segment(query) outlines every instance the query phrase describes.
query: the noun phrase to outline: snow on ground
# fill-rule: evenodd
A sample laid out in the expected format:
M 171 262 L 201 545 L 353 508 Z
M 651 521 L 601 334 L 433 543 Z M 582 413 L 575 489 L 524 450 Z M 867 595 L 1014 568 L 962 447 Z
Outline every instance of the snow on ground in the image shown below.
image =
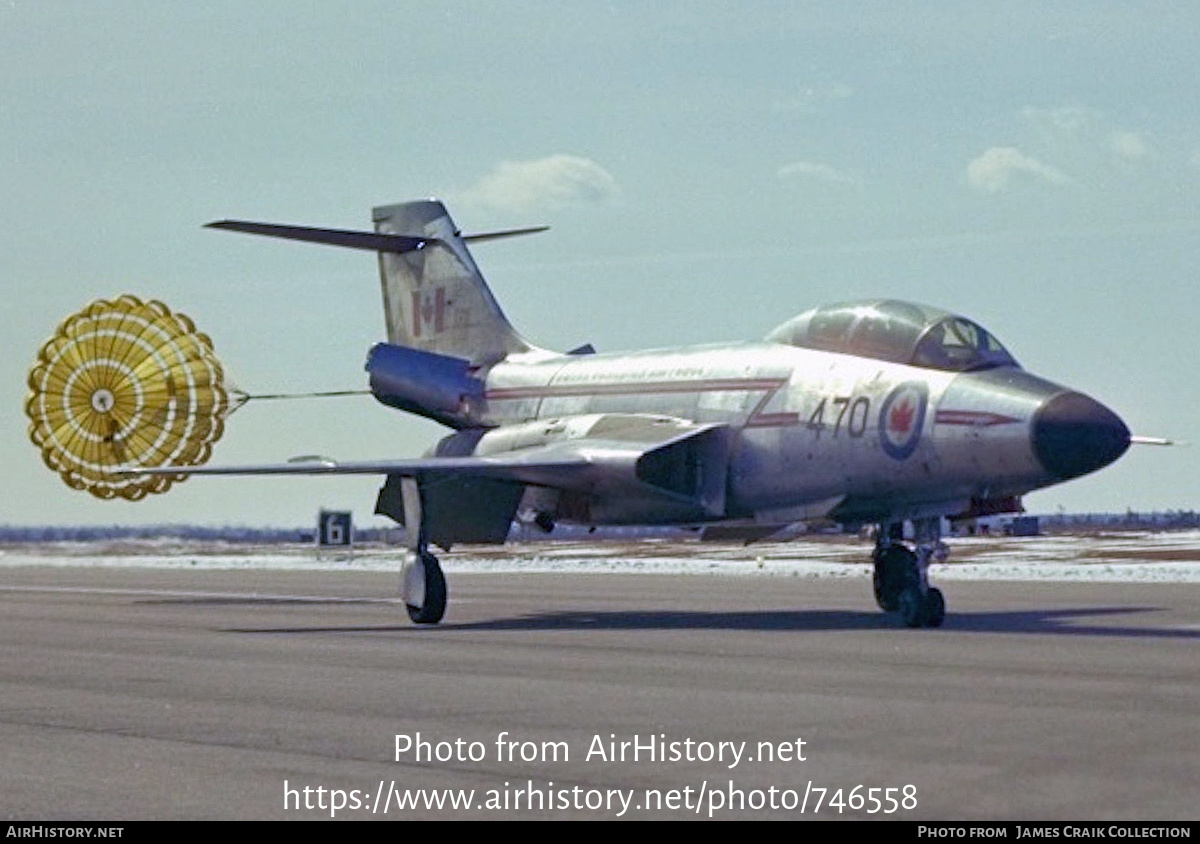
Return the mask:
M 660 540 L 607 542 L 515 543 L 499 548 L 470 548 L 440 555 L 446 573 L 495 572 L 560 572 L 869 578 L 870 543 L 850 537 L 813 537 L 782 543 L 765 543 L 748 546 Z M 1200 583 L 1200 530 L 1164 533 L 1134 532 L 1076 536 L 952 538 L 950 561 L 932 566 L 931 577 L 936 580 L 1029 580 Z M 357 549 L 352 555 L 319 553 L 308 545 L 254 545 L 157 539 L 10 545 L 0 549 L 0 569 L 21 566 L 64 567 L 125 567 L 217 569 L 338 570 L 394 572 L 399 565 L 400 549 L 373 546 Z

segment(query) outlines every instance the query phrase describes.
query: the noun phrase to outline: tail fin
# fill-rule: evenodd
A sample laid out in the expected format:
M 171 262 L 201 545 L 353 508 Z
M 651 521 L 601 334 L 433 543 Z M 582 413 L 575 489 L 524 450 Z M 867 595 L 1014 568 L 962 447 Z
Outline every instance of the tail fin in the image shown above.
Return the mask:
M 436 200 L 424 200 L 374 208 L 373 215 L 376 233 L 418 238 L 426 242 L 412 251 L 380 251 L 379 256 L 384 309 L 389 343 L 467 359 L 476 365 L 493 363 L 513 353 L 529 351 L 532 347 L 518 335 L 501 310 L 468 251 L 465 242 L 442 203 Z

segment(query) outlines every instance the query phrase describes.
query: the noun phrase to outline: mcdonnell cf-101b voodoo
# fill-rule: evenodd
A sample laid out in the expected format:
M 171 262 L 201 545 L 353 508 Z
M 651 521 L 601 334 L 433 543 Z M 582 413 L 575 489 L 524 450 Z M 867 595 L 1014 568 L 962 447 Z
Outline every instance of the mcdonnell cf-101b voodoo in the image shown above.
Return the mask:
M 427 200 L 375 208 L 373 233 L 225 220 L 211 227 L 373 251 L 379 259 L 388 340 L 371 348 L 366 363 L 371 393 L 383 404 L 435 420 L 453 430 L 422 458 L 343 463 L 323 458 L 263 465 L 203 466 L 227 416 L 247 396 L 226 387 L 208 338 L 161 303 L 128 296 L 95 303 L 64 322 L 43 348 L 30 378 L 30 432 L 48 464 L 71 485 L 103 497 L 138 498 L 195 474 L 376 474 L 383 479 L 375 510 L 407 528 L 401 589 L 413 622 L 440 622 L 448 600 L 445 578 L 430 546 L 503 542 L 518 517 L 551 531 L 555 524 L 693 526 L 706 538 L 764 539 L 815 521 L 878 526 L 873 554 L 875 599 L 909 626 L 939 626 L 945 615 L 944 596 L 927 579 L 930 561 L 944 557 L 941 520 L 1019 510 L 1021 494 L 1095 471 L 1120 457 L 1134 438 L 1118 416 L 1094 399 L 1024 371 L 994 336 L 970 319 L 923 305 L 887 299 L 844 303 L 812 309 L 780 325 L 760 341 L 597 355 L 589 345 L 562 354 L 533 346 L 511 327 L 468 252 L 468 242 L 536 231 L 529 229 L 463 236 L 439 201 Z

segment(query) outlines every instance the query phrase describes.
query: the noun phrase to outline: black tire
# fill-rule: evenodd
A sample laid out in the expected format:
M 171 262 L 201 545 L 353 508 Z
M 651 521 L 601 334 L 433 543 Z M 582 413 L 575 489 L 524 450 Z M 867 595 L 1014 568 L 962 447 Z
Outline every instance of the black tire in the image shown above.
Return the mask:
M 925 626 L 932 628 L 940 627 L 944 623 L 946 609 L 945 600 L 942 591 L 934 586 L 927 591 L 925 605 Z
M 879 607 L 886 612 L 894 612 L 900 608 L 900 596 L 904 589 L 916 580 L 916 556 L 912 551 L 901 545 L 890 545 L 875 555 L 873 578 L 874 595 Z
M 448 593 L 445 578 L 437 558 L 428 552 L 421 552 L 419 561 L 423 568 L 425 583 L 425 599 L 422 607 L 406 605 L 407 612 L 412 622 L 419 624 L 438 624 L 442 619 L 446 609 Z
M 912 584 L 901 591 L 898 600 L 898 609 L 902 620 L 905 626 L 911 628 L 917 628 L 925 625 L 927 615 L 925 598 L 916 584 Z

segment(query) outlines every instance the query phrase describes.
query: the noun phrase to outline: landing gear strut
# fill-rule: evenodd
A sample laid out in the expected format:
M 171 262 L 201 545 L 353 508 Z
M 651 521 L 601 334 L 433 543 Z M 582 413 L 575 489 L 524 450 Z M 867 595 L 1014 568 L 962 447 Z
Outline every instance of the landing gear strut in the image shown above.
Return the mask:
M 940 627 L 945 617 L 945 599 L 940 589 L 929 586 L 928 569 L 931 559 L 945 560 L 948 550 L 940 540 L 940 518 L 927 518 L 914 521 L 914 551 L 903 544 L 903 523 L 889 523 L 880 526 L 873 555 L 874 568 L 873 577 L 874 594 L 879 607 L 887 612 L 898 612 L 906 627 Z
M 416 624 L 435 624 L 441 621 L 445 612 L 448 594 L 445 578 L 437 558 L 428 549 L 419 484 L 416 478 L 405 477 L 400 480 L 405 519 L 407 548 L 401 570 L 401 592 L 410 619 Z

